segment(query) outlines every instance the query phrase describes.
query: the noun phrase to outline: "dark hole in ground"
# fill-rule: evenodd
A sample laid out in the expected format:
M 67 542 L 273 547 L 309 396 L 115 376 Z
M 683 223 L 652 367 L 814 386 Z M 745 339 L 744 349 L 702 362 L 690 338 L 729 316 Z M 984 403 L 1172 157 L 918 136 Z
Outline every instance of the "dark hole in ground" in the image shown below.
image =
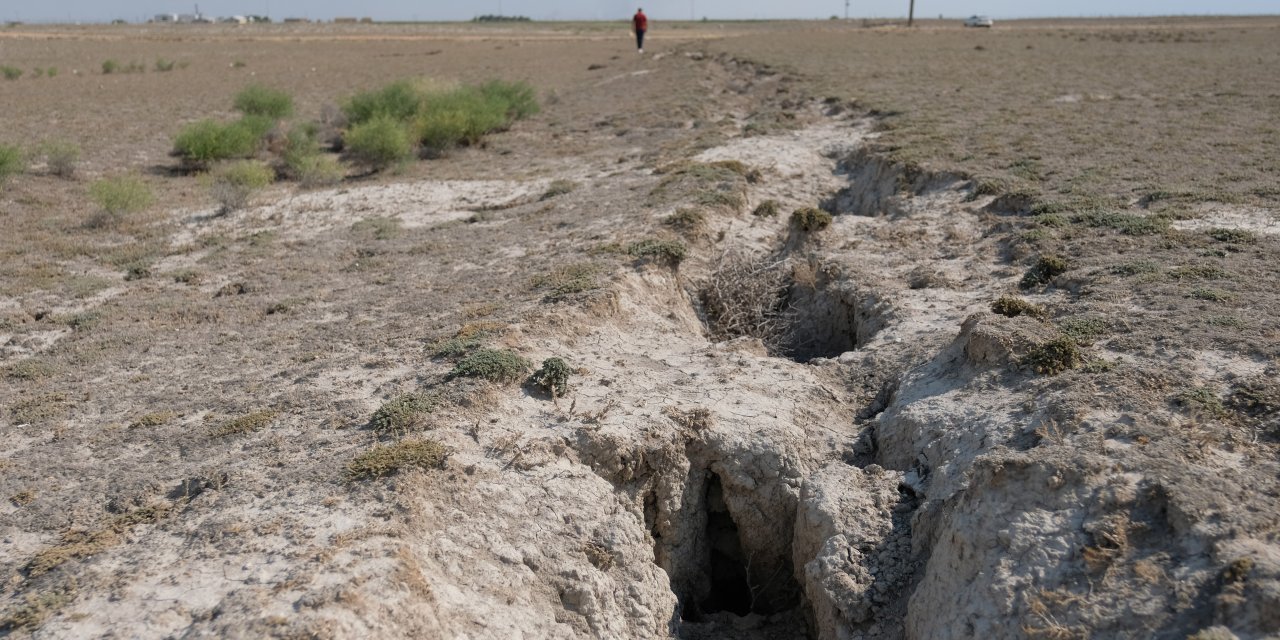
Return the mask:
M 706 571 L 710 582 L 710 590 L 698 606 L 702 613 L 729 612 L 743 617 L 752 612 L 753 597 L 747 574 L 747 560 L 743 553 L 738 528 L 732 517 L 724 500 L 722 485 L 718 475 L 712 474 L 707 486 L 705 497 L 707 513 L 706 535 L 708 554 Z

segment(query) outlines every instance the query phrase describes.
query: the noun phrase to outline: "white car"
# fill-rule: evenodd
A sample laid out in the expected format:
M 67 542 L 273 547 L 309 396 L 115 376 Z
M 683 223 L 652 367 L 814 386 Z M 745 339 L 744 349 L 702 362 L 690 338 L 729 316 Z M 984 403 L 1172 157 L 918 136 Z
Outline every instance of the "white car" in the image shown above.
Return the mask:
M 970 17 L 964 21 L 964 27 L 984 27 L 989 28 L 993 26 L 994 22 L 989 16 L 980 16 L 976 15 Z

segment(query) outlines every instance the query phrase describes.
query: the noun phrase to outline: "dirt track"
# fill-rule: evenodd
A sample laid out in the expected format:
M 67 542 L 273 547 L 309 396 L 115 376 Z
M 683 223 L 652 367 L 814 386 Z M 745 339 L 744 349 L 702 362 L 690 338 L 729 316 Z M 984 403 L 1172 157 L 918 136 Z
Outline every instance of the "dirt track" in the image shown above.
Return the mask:
M 863 104 L 905 95 L 846 85 L 840 96 L 817 70 L 770 57 L 773 44 L 690 29 L 641 59 L 621 41 L 558 31 L 434 39 L 403 26 L 374 41 L 367 34 L 237 39 L 215 30 L 174 42 L 71 30 L 71 43 L 0 39 L 0 62 L 62 66 L 60 76 L 0 84 L 10 143 L 69 136 L 85 148 L 84 178 L 69 182 L 31 170 L 3 190 L 2 456 L 4 629 L 19 636 L 239 637 L 654 638 L 1264 637 L 1280 631 L 1277 333 L 1279 214 L 1267 182 L 1265 142 L 1188 132 L 1185 146 L 1225 141 L 1245 160 L 1232 190 L 1144 201 L 1143 172 L 1077 183 L 1073 192 L 1045 149 L 1036 190 L 983 191 L 985 162 L 904 161 L 897 141 L 931 112 L 923 107 L 887 117 Z M 544 94 L 544 113 L 477 148 L 319 192 L 278 184 L 247 210 L 218 217 L 196 177 L 169 175 L 168 140 L 181 123 L 214 114 L 249 79 L 290 88 L 307 119 L 350 92 L 409 75 L 531 79 Z M 370 428 L 381 404 L 406 392 L 427 394 L 435 406 L 409 437 L 435 440 L 452 450 L 443 467 L 351 482 L 343 468 L 357 455 L 400 438 Z M 472 336 L 535 361 L 561 356 L 574 368 L 569 395 L 553 399 L 528 386 L 454 378 L 447 340 Z M 87 229 L 86 180 L 125 165 L 147 172 L 163 203 L 117 230 Z M 706 314 L 710 286 L 736 291 L 728 265 L 746 264 L 777 287 L 744 287 L 731 304 L 765 321 L 730 330 Z M 190 68 L 111 78 L 87 71 L 101 58 L 182 57 Z M 679 266 L 625 254 L 631 242 L 676 239 L 689 249 Z M 776 33 L 834 56 L 830 29 L 784 25 Z M 805 232 L 789 216 L 807 206 L 835 214 L 829 227 Z M 993 314 L 992 303 L 1007 294 L 1041 307 L 1040 315 Z M 1063 256 L 1067 269 L 1023 285 L 1043 256 Z M 1044 367 L 1065 338 L 1080 358 L 1060 373 Z M 681 208 L 698 211 L 702 222 L 672 226 Z M 572 181 L 571 191 L 544 197 L 553 180 Z M 768 199 L 780 206 L 775 218 L 752 213 Z M 1208 26 L 1159 23 L 1192 34 Z M 1248 101 L 1227 117 L 1248 121 Z

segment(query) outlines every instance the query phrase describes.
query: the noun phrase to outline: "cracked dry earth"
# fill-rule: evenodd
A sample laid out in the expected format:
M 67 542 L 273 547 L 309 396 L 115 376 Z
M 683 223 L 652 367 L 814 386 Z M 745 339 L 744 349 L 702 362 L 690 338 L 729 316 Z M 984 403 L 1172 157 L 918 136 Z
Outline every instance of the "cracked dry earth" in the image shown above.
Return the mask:
M 620 105 L 577 128 L 552 124 L 555 112 L 590 109 L 607 82 L 567 89 L 545 115 L 500 137 L 500 144 L 573 148 L 530 171 L 528 154 L 473 149 L 440 162 L 447 179 L 309 192 L 217 218 L 204 211 L 175 211 L 173 244 L 191 247 L 154 268 L 160 274 L 198 270 L 202 279 L 131 281 L 89 300 L 104 318 L 94 331 L 47 332 L 10 343 L 5 362 L 45 356 L 76 367 L 39 388 L 6 389 L 6 404 L 46 402 L 3 430 L 5 495 L 31 491 L 34 503 L 4 506 L 5 615 L 10 634 L 35 637 L 816 638 L 1262 638 L 1280 630 L 1277 447 L 1267 428 L 1193 415 L 1166 400 L 1171 379 L 1224 385 L 1275 375 L 1275 355 L 1230 347 L 1136 355 L 1103 340 L 1091 348 L 1104 367 L 1045 376 L 1025 364 L 1026 356 L 1056 333 L 1046 320 L 991 314 L 991 301 L 1018 290 L 1024 268 L 1008 253 L 1007 220 L 961 176 L 894 166 L 864 150 L 876 123 L 848 105 L 804 97 L 785 73 L 690 49 L 655 60 L 626 80 L 639 95 L 662 93 L 668 81 L 695 83 L 709 100 L 682 99 L 636 116 Z M 350 481 L 343 467 L 381 439 L 366 423 L 383 402 L 405 391 L 430 393 L 437 403 L 417 434 L 450 447 L 442 469 L 406 469 L 382 479 Z M 454 364 L 435 347 L 461 333 L 534 360 L 560 356 L 574 368 L 568 395 L 551 399 L 526 386 L 448 377 Z M 735 259 L 764 263 L 780 282 L 763 306 L 777 322 L 769 335 L 721 330 L 703 308 L 706 287 Z M 633 241 L 681 234 L 690 252 L 678 266 L 618 252 Z M 807 231 L 790 222 L 790 211 L 818 205 L 836 214 L 829 228 Z M 1076 303 L 1070 282 L 1057 282 L 1026 297 L 1056 310 Z M 565 293 L 545 285 L 567 270 L 589 274 L 591 284 Z M 663 221 L 684 207 L 701 211 L 704 223 L 677 232 Z M 220 429 L 243 414 L 264 416 L 255 429 Z M 572 180 L 575 190 L 543 199 L 552 180 Z M 767 200 L 777 201 L 780 216 L 752 215 Z M 777 127 L 743 129 L 772 113 Z M 1109 304 L 1139 305 L 1115 293 Z

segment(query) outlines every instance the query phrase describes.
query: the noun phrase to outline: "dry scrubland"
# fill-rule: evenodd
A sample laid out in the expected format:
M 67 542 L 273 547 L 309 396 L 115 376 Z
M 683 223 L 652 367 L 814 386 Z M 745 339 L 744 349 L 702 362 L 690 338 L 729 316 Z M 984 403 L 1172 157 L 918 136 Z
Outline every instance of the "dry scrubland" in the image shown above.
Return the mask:
M 0 451 L 0 633 L 20 637 L 1257 638 L 1280 634 L 1280 387 L 1276 386 L 1280 298 L 1280 19 L 1222 19 L 1015 22 L 976 32 L 929 20 L 914 29 L 821 23 L 655 24 L 650 56 L 636 57 L 622 24 L 489 26 L 7 27 L 0 38 Z M 541 112 L 508 105 L 486 134 L 382 164 L 363 152 L 350 97 L 407 78 L 419 92 L 497 81 L 532 85 Z M 201 119 L 231 124 L 254 110 L 270 111 L 247 165 L 172 158 L 175 136 Z M 423 111 L 383 125 L 434 141 Z M 235 102 L 250 84 L 291 95 L 291 115 L 271 93 Z

